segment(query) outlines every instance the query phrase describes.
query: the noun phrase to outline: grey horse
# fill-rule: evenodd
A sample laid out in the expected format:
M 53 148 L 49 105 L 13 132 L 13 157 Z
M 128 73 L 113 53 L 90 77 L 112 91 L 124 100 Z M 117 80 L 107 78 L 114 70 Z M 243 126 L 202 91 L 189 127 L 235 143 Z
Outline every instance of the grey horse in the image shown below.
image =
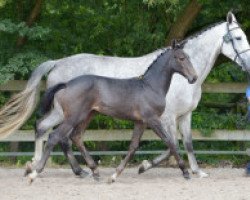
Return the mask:
M 185 167 L 184 163 L 177 152 L 174 142 L 169 134 L 163 128 L 160 118 L 165 109 L 165 97 L 170 85 L 173 74 L 178 73 L 187 78 L 190 83 L 194 83 L 197 78 L 195 70 L 182 49 L 176 46 L 175 42 L 173 42 L 172 48 L 166 49 L 151 65 L 143 76 L 127 79 L 116 79 L 93 75 L 84 75 L 65 83 L 58 84 L 47 90 L 41 104 L 45 113 L 50 110 L 54 98 L 62 108 L 64 118 L 62 123 L 51 133 L 41 160 L 36 165 L 29 165 L 26 174 L 29 175 L 30 180 L 33 181 L 37 173 L 40 173 L 43 169 L 52 149 L 58 142 L 64 138 L 70 138 L 76 144 L 92 171 L 94 176 L 99 176 L 96 164 L 89 155 L 82 141 L 80 132 L 73 130 L 80 126 L 84 131 L 87 126 L 93 114 L 97 112 L 121 119 L 133 120 L 134 124 L 134 129 L 130 146 L 127 155 L 117 168 L 116 173 L 111 176 L 110 181 L 114 182 L 124 169 L 127 163 L 134 154 L 139 145 L 139 142 L 146 126 L 150 127 L 169 147 L 171 152 L 174 156 L 185 178 L 189 178 L 189 174 Z M 44 132 L 37 129 L 37 137 L 43 136 Z M 73 171 L 77 170 L 79 166 L 71 162 Z M 64 153 L 68 156 L 68 151 Z

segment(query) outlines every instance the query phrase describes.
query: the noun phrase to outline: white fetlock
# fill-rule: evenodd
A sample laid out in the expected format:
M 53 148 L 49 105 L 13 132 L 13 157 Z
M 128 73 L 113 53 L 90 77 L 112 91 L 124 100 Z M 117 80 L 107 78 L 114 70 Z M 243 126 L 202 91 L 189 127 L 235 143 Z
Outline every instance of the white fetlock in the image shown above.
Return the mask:
M 200 169 L 197 173 L 197 175 L 201 178 L 205 178 L 209 177 L 209 174 L 206 173 L 201 170 Z
M 145 170 L 146 170 L 152 167 L 152 165 L 148 160 L 144 160 L 142 161 L 142 165 L 144 169 Z
M 35 169 L 34 171 L 33 169 L 32 174 L 31 172 L 28 176 L 30 184 L 34 181 L 38 174 Z
M 116 181 L 117 175 L 118 177 L 117 173 L 114 173 L 108 180 L 109 185 L 110 184 Z

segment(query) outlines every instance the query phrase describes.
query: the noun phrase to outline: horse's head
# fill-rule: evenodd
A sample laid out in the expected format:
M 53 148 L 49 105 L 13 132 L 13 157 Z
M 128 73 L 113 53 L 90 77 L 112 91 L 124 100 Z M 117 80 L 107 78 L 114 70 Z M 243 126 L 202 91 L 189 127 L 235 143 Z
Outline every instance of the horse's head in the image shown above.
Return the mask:
M 194 68 L 193 67 L 192 63 L 190 62 L 189 58 L 184 52 L 182 48 L 176 41 L 177 40 L 173 40 L 172 43 L 172 61 L 171 65 L 173 68 L 174 72 L 176 72 L 182 75 L 186 78 L 187 78 L 188 82 L 192 84 L 193 83 L 197 80 L 198 77 Z
M 240 66 L 241 66 L 244 71 L 246 70 L 250 73 L 250 47 L 246 36 L 240 25 L 237 21 L 235 17 L 232 12 L 229 12 L 227 16 L 227 21 L 225 30 L 225 34 L 223 38 L 221 49 L 221 53 L 223 54 L 235 62 Z

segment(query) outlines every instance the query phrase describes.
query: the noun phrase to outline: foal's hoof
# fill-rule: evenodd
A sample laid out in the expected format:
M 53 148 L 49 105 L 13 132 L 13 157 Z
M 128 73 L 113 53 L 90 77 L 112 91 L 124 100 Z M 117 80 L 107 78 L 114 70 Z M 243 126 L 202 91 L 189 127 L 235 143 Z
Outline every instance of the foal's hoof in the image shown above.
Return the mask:
M 82 170 L 80 172 L 76 174 L 77 176 L 81 178 L 85 178 L 91 175 L 89 174 L 91 173 L 86 172 L 88 171 Z
M 24 177 L 25 177 L 31 173 L 32 173 L 32 164 L 29 160 L 26 164 L 26 168 L 24 173 Z
M 190 178 L 189 172 L 187 171 L 183 173 L 183 177 L 187 180 L 191 179 Z
M 140 165 L 138 170 L 138 174 L 141 174 L 145 172 L 144 166 L 142 165 Z
M 99 174 L 93 174 L 92 176 L 95 181 L 100 182 L 101 178 Z

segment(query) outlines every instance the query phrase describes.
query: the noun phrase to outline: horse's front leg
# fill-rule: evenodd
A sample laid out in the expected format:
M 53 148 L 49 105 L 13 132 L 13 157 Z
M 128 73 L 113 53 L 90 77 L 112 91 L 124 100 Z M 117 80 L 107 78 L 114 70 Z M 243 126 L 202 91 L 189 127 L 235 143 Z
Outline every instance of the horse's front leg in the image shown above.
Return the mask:
M 204 177 L 208 177 L 208 174 L 202 171 L 199 167 L 197 163 L 196 157 L 195 157 L 193 149 L 192 137 L 191 126 L 191 116 L 192 112 L 189 112 L 181 117 L 179 120 L 179 128 L 181 133 L 183 137 L 183 141 L 185 149 L 186 149 L 190 166 L 193 173 L 199 175 L 199 177 L 203 178 Z
M 128 152 L 125 158 L 121 161 L 120 165 L 116 168 L 116 172 L 109 178 L 108 182 L 110 183 L 115 182 L 116 178 L 120 175 L 126 166 L 128 162 L 132 157 L 139 146 L 139 143 L 142 135 L 145 128 L 144 124 L 141 122 L 136 122 L 134 126 L 134 128 L 131 141 Z
M 148 170 L 159 165 L 160 163 L 169 158 L 170 154 L 170 150 L 169 149 L 167 150 L 155 158 L 151 161 L 145 160 L 140 164 L 138 172 L 139 174 L 143 173 Z M 179 145 L 177 135 L 176 123 L 175 119 L 169 119 L 166 120 L 162 114 L 161 121 L 161 123 L 164 129 L 171 134 L 171 135 L 173 139 L 174 143 L 178 149 Z M 171 124 L 169 121 L 171 120 Z
M 181 158 L 178 152 L 177 153 L 177 148 L 175 144 L 174 145 L 174 141 L 171 136 L 171 135 L 168 134 L 164 129 L 159 119 L 155 118 L 151 118 L 153 119 L 149 119 L 148 124 L 151 129 L 163 140 L 165 144 L 167 144 L 170 150 L 170 153 L 172 153 L 176 160 L 180 169 L 182 170 L 184 178 L 188 179 L 190 178 L 189 175 L 188 171 L 185 166 L 184 162 Z

